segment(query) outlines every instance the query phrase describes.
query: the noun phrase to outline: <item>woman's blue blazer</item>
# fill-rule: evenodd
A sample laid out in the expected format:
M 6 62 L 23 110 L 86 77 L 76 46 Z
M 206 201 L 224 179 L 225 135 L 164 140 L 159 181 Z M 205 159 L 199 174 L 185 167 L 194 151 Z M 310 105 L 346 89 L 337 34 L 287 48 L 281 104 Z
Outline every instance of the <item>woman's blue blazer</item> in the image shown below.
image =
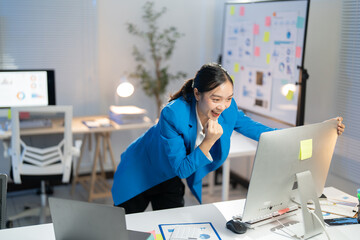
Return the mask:
M 132 198 L 150 188 L 176 176 L 186 179 L 189 187 L 196 198 L 201 204 L 202 178 L 210 172 L 215 170 L 221 166 L 228 156 L 230 145 L 230 136 L 234 130 L 254 140 L 258 140 L 262 132 L 275 130 L 259 123 L 246 116 L 241 110 L 238 110 L 236 102 L 233 99 L 230 107 L 223 111 L 219 117 L 217 122 L 223 127 L 223 134 L 220 138 L 213 146 L 210 151 L 213 161 L 210 161 L 199 148 L 194 149 L 197 132 L 196 101 L 187 102 L 181 97 L 167 104 L 163 109 L 158 123 L 152 127 L 129 146 L 121 156 L 121 161 L 115 173 L 112 189 L 112 193 L 114 204 L 118 205 Z

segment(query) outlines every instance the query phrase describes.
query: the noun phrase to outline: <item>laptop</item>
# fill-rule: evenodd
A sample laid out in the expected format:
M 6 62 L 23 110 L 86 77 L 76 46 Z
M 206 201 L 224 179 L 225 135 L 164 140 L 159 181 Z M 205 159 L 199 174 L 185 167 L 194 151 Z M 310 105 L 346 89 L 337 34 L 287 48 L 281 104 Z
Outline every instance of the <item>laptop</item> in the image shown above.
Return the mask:
M 105 240 L 112 240 L 116 239 L 123 240 L 147 240 L 152 235 L 149 233 L 126 230 L 125 210 L 122 208 L 99 204 L 50 197 L 49 200 L 50 209 L 56 240 L 83 240 L 96 240 L 100 239 Z

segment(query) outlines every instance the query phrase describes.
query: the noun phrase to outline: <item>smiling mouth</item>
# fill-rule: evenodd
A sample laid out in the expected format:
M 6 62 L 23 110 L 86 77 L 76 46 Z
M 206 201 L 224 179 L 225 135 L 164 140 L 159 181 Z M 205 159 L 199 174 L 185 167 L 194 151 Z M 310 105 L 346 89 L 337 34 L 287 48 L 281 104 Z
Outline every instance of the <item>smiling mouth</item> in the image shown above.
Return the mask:
M 211 112 L 214 117 L 219 117 L 221 113 L 217 113 L 213 111 L 211 111 Z

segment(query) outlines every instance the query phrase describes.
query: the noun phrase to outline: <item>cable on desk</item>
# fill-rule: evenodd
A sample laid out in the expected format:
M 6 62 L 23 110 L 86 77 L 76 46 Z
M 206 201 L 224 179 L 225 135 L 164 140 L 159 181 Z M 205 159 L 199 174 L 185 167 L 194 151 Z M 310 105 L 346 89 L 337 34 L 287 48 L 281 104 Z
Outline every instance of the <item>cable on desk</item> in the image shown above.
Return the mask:
M 315 211 L 310 211 L 310 212 L 314 217 L 315 215 L 315 217 L 317 220 L 321 225 L 328 239 L 330 240 L 330 237 L 323 223 L 319 218 L 314 212 Z

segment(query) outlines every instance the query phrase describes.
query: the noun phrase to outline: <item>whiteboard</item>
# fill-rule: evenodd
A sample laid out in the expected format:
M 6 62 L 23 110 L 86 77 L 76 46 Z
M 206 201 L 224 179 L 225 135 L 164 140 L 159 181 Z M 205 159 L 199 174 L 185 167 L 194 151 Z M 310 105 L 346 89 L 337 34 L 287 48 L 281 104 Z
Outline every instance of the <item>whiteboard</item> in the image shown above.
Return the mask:
M 234 96 L 239 108 L 266 116 L 292 125 L 296 125 L 298 110 L 299 87 L 298 83 L 300 71 L 297 66 L 303 67 L 303 61 L 305 44 L 308 8 L 308 0 L 282 1 L 230 2 L 225 4 L 221 65 L 228 71 L 234 82 Z

